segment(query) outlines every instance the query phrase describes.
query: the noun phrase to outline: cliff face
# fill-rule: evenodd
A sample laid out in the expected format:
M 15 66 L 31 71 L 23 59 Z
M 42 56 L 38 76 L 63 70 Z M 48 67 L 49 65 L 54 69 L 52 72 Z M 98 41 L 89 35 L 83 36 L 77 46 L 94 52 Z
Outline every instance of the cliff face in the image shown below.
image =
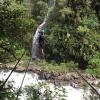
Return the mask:
M 50 12 L 49 8 L 50 8 L 54 7 L 55 3 L 54 5 L 54 0 L 52 0 L 52 3 L 51 0 L 49 0 L 48 5 L 48 10 L 46 14 L 42 23 L 38 26 L 34 35 L 33 34 L 32 47 L 32 59 L 34 60 L 41 59 L 43 56 L 43 48 L 41 47 L 39 41 L 41 40 L 39 40 L 42 35 L 44 31 L 44 28 L 47 22 Z

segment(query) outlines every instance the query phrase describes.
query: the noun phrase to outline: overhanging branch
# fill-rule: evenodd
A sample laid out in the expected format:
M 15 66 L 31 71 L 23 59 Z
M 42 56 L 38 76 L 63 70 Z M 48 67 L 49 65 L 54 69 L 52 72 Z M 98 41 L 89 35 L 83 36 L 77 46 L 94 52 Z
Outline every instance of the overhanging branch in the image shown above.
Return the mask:
M 10 54 L 17 60 L 17 57 L 7 48 L 3 46 L 5 45 L 0 45 L 0 48 L 4 49 L 6 51 Z

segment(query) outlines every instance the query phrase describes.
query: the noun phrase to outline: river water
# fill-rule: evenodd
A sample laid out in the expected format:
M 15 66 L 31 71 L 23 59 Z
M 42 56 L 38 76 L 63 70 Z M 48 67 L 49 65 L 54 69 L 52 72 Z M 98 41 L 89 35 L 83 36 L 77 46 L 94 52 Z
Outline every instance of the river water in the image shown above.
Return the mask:
M 22 90 L 23 89 L 27 86 L 31 86 L 38 85 L 41 83 L 42 83 L 44 84 L 45 82 L 45 86 L 41 86 L 41 89 L 40 90 L 42 94 L 46 89 L 47 86 L 50 90 L 51 92 L 52 90 L 52 96 L 54 96 L 54 95 L 56 96 L 52 99 L 55 100 L 59 100 L 58 97 L 59 99 L 59 95 L 56 95 L 55 94 L 57 91 L 60 92 L 57 94 L 63 94 L 62 89 L 62 87 L 65 91 L 64 93 L 65 97 L 64 95 L 64 100 L 90 100 L 89 97 L 90 91 L 88 87 L 86 90 L 85 90 L 81 88 L 75 88 L 69 85 L 63 86 L 56 88 L 54 88 L 58 86 L 56 86 L 52 83 L 49 83 L 44 80 L 40 80 L 38 75 L 35 73 L 31 72 L 27 72 L 24 82 L 22 86 Z M 20 86 L 24 75 L 24 72 L 13 72 L 8 81 L 12 82 L 14 89 L 19 89 Z M 1 70 L 0 73 L 0 80 L 5 80 L 11 71 L 12 70 Z M 22 94 L 20 97 L 20 100 L 28 100 L 26 99 L 27 95 L 26 94 Z M 61 90 L 59 91 L 58 90 L 58 89 Z M 43 100 L 45 99 L 40 99 Z M 99 100 L 98 98 L 97 100 Z M 86 99 L 87 98 L 89 99 Z

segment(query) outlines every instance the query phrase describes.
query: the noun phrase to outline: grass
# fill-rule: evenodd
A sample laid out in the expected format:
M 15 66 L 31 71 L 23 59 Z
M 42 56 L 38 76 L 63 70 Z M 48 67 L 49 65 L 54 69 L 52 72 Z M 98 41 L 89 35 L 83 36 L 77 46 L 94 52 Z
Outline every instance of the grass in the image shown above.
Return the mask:
M 52 71 L 53 72 L 72 72 L 73 71 L 73 67 L 77 67 L 79 65 L 77 64 L 72 61 L 67 62 L 57 63 L 54 61 L 48 62 L 44 60 L 40 60 L 42 61 L 35 61 L 31 62 L 32 67 L 33 66 L 36 65 L 37 66 L 37 70 L 38 69 L 50 72 Z M 96 77 L 100 78 L 100 67 L 94 67 L 88 66 L 86 70 L 84 72 L 87 74 L 96 76 Z M 17 67 L 18 68 L 23 67 L 27 67 L 30 57 L 29 57 L 25 55 L 22 59 L 21 62 L 20 61 Z M 12 62 L 2 65 L 4 66 L 2 67 L 9 67 L 7 68 L 12 67 L 13 68 L 16 63 L 16 61 Z M 8 66 L 5 66 L 6 65 Z
M 100 78 L 100 68 L 99 67 L 97 68 L 87 68 L 85 71 L 86 74 L 94 75 L 95 76 L 99 78 Z
M 28 56 L 24 55 L 24 56 L 21 60 L 17 66 L 17 68 L 20 67 L 27 67 L 28 63 L 30 58 Z M 6 65 L 7 68 L 10 68 L 8 67 L 13 68 L 17 62 L 17 60 L 13 60 L 15 61 L 10 61 L 3 64 Z
M 73 71 L 73 67 L 76 67 L 78 65 L 76 64 L 72 61 L 67 62 L 65 63 L 66 62 L 59 63 L 53 62 L 55 61 L 48 62 L 44 60 L 40 60 L 42 61 L 32 61 L 31 64 L 32 65 L 34 66 L 35 64 L 37 66 L 37 70 L 38 69 L 50 72 L 52 71 L 53 72 L 66 72 Z M 27 67 L 28 63 L 30 58 L 26 56 L 25 55 L 19 63 L 17 67 L 18 68 L 23 67 Z M 12 62 L 5 64 L 10 67 L 14 67 L 14 66 L 16 63 L 16 61 Z
M 36 65 L 39 66 L 40 69 L 43 70 L 47 71 L 51 72 L 49 71 L 58 72 L 66 72 L 73 71 L 73 67 L 76 67 L 78 65 L 76 64 L 75 63 L 71 61 L 66 63 L 58 63 L 60 64 L 53 62 L 41 61 L 39 62 L 35 62 Z

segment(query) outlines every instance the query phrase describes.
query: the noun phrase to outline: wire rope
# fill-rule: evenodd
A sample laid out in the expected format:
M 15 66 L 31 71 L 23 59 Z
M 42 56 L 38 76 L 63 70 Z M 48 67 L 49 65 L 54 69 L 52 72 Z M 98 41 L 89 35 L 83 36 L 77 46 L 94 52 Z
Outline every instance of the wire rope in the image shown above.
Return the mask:
M 25 51 L 17 62 L 14 67 L 11 71 L 7 78 L 6 79 L 0 87 L 1 91 L 5 85 L 13 72 L 14 71 L 21 60 L 25 53 Z
M 94 88 L 84 77 L 75 67 L 74 69 L 81 78 L 92 88 L 92 91 L 93 89 L 95 93 L 100 97 L 100 93 L 97 91 L 98 90 Z
M 25 73 L 22 80 L 21 84 L 18 90 L 16 100 L 18 100 L 19 95 L 22 88 L 23 82 L 24 84 L 25 77 L 29 67 L 31 61 L 31 57 L 28 63 L 28 66 L 26 68 Z

